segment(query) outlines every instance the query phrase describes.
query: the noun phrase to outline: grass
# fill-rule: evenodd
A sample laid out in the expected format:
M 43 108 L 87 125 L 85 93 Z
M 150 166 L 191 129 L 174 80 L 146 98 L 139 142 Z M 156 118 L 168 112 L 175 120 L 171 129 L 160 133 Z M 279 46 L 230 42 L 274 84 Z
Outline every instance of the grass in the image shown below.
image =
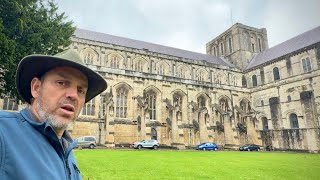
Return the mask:
M 275 152 L 227 152 L 219 151 L 215 152 L 191 151 L 167 151 L 161 150 L 157 151 L 151 150 L 76 150 L 74 153 L 78 162 L 84 180 L 96 180 L 115 179 L 119 180 L 124 179 L 175 179 L 181 180 L 202 179 L 231 179 L 235 180 L 242 179 L 248 180 L 253 179 L 283 180 L 288 179 L 293 180 L 297 179 L 306 180 L 320 179 L 320 154 L 289 153 Z

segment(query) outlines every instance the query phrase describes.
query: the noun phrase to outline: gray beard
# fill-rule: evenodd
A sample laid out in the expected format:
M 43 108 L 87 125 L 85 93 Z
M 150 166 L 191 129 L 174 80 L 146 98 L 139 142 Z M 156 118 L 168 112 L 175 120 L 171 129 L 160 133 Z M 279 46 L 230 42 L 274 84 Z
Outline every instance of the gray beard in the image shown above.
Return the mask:
M 38 110 L 38 113 L 40 117 L 43 122 L 47 122 L 53 129 L 58 130 L 66 130 L 72 123 L 67 124 L 62 122 L 59 122 L 53 114 L 49 113 L 47 113 L 42 105 L 41 100 L 40 100 L 36 102 L 36 106 Z

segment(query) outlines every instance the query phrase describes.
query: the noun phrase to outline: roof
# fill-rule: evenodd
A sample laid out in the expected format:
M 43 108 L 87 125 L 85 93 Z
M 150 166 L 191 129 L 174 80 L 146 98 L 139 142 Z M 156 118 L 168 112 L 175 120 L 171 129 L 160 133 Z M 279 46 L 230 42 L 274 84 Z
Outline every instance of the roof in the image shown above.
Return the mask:
M 194 60 L 203 60 L 209 63 L 231 67 L 235 67 L 235 66 L 224 59 L 210 55 L 189 51 L 171 47 L 140 41 L 131 39 L 112 35 L 96 32 L 77 28 L 75 32 L 74 33 L 74 37 L 82 39 L 85 39 L 104 43 L 117 45 L 132 48 L 151 51 L 152 52 L 178 57 L 185 58 L 191 61 Z
M 246 70 L 248 70 L 260 65 L 276 59 L 280 57 L 296 51 L 304 48 L 314 44 L 320 42 L 320 26 L 313 29 L 299 35 L 280 44 L 264 51 L 260 53 L 253 57 L 253 58 L 245 69 Z

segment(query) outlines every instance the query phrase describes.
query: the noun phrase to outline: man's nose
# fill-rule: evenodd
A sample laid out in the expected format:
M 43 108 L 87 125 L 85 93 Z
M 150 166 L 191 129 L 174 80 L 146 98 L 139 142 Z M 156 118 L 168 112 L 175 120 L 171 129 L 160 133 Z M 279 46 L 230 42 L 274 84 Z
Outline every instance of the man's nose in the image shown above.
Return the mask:
M 66 97 L 72 99 L 73 100 L 79 97 L 78 95 L 78 91 L 77 87 L 69 87 L 66 91 Z

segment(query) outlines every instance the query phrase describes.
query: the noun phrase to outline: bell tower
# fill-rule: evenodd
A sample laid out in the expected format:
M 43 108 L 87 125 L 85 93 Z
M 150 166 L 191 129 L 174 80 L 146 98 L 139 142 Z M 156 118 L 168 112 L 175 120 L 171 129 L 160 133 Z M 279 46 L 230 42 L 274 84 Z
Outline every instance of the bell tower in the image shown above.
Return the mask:
M 215 56 L 222 57 L 226 59 L 237 67 L 243 70 L 248 64 L 253 57 L 255 55 L 267 49 L 268 49 L 268 45 L 267 32 L 265 28 L 258 29 L 253 27 L 247 26 L 240 23 L 236 23 L 231 27 L 227 30 L 206 44 L 206 50 L 207 54 Z

